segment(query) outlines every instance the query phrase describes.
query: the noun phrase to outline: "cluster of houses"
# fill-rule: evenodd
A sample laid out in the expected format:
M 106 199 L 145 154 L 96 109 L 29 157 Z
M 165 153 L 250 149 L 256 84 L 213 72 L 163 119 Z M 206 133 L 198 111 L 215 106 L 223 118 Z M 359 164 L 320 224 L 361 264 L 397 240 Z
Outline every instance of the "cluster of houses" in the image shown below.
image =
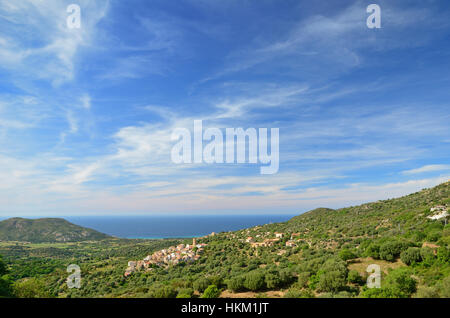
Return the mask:
M 442 205 L 437 205 L 439 206 L 432 207 L 430 210 L 430 212 L 434 212 L 433 214 L 427 217 L 428 218 L 432 220 L 437 220 L 448 217 L 449 216 L 448 209 L 450 209 L 446 206 Z
M 178 264 L 182 262 L 189 263 L 193 262 L 199 259 L 200 255 L 203 251 L 206 244 L 203 243 L 199 244 L 196 243 L 196 239 L 194 237 L 192 245 L 188 244 L 187 245 L 181 244 L 177 246 L 172 246 L 166 249 L 161 250 L 156 252 L 151 255 L 146 256 L 143 260 L 135 261 L 129 261 L 128 266 L 124 274 L 125 278 L 134 272 L 140 270 L 152 270 L 152 265 L 166 267 L 170 265 L 174 265 Z

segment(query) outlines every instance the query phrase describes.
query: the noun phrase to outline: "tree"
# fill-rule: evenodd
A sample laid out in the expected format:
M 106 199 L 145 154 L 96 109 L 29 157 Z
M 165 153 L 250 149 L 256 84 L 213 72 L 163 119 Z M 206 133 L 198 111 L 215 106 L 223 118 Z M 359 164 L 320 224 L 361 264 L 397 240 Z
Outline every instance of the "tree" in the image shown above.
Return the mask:
M 244 287 L 248 289 L 253 291 L 257 291 L 264 288 L 265 286 L 265 277 L 263 273 L 257 270 L 250 272 L 245 275 Z
M 422 262 L 426 265 L 430 266 L 434 263 L 435 259 L 434 250 L 428 247 L 423 247 L 420 249 L 420 253 L 422 260 Z
M 7 275 L 7 269 L 6 265 L 3 261 L 1 255 L 0 257 L 0 297 L 10 297 L 12 292 L 11 287 L 11 283 L 9 278 Z
M 364 284 L 364 281 L 361 275 L 356 270 L 353 270 L 349 271 L 347 279 L 348 279 L 348 282 L 360 285 Z
M 176 298 L 191 298 L 193 295 L 194 291 L 190 288 L 184 288 L 179 290 Z
M 388 261 L 392 261 L 397 257 L 399 256 L 402 251 L 408 247 L 408 244 L 398 241 L 389 241 L 381 245 L 379 254 L 380 258 Z
M 265 276 L 265 281 L 267 288 L 272 289 L 279 287 L 281 284 L 281 280 L 277 272 L 270 272 L 272 273 L 267 273 Z
M 150 296 L 153 298 L 174 298 L 177 296 L 177 292 L 173 287 L 169 286 L 157 286 L 150 292 Z
M 331 292 L 337 292 L 346 286 L 346 281 L 345 277 L 342 272 L 338 271 L 332 271 L 330 272 L 326 272 L 322 275 L 321 276 L 319 282 L 318 287 L 320 291 Z
M 7 269 L 6 265 L 3 261 L 1 254 L 0 256 L 0 277 L 6 274 L 7 273 Z
M 245 278 L 242 276 L 235 276 L 226 281 L 227 287 L 227 288 L 233 291 L 233 292 L 237 292 L 243 290 L 244 288 L 244 284 Z
M 365 252 L 366 255 L 375 259 L 380 259 L 380 247 L 379 245 L 375 243 L 371 243 L 367 248 Z
M 13 286 L 15 296 L 21 298 L 47 298 L 51 297 L 49 292 L 44 283 L 36 278 L 27 278 L 27 279 L 15 282 Z
M 295 288 L 291 288 L 285 293 L 284 298 L 313 298 L 315 297 L 312 291 L 308 290 L 300 290 Z
M 339 252 L 339 257 L 344 261 L 357 258 L 357 256 L 351 251 L 347 249 L 344 249 Z
M 193 283 L 193 287 L 195 291 L 196 290 L 200 292 L 204 292 L 206 288 L 210 285 L 210 283 L 209 279 L 205 278 L 201 278 L 197 280 Z
M 298 287 L 303 288 L 309 287 L 308 286 L 309 279 L 310 277 L 310 273 L 308 272 L 303 272 L 298 274 L 298 279 L 297 283 Z
M 408 268 L 398 268 L 398 269 L 391 271 L 385 280 L 384 284 L 392 293 L 393 297 L 405 298 L 409 297 L 416 292 L 417 285 L 417 281 L 411 277 L 411 274 Z
M 201 297 L 204 298 L 218 298 L 220 295 L 220 291 L 217 287 L 216 285 L 211 285 L 209 286 L 208 286 Z
M 437 259 L 443 264 L 449 263 L 450 261 L 450 249 L 447 247 L 440 247 L 437 251 Z
M 420 249 L 416 247 L 411 247 L 401 252 L 400 257 L 403 263 L 404 263 L 407 265 L 413 265 L 421 261 L 422 260 L 420 252 Z

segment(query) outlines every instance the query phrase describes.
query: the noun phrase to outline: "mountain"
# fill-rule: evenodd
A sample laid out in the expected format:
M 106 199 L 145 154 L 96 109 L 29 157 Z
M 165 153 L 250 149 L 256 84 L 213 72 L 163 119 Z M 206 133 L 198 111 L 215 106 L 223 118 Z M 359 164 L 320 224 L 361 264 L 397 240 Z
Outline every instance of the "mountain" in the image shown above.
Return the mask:
M 450 204 L 450 182 L 446 182 L 433 188 L 427 189 L 398 198 L 368 203 L 362 205 L 338 209 L 319 208 L 300 215 L 276 226 L 276 231 L 297 232 L 303 233 L 303 237 L 313 239 L 317 242 L 333 239 L 342 243 L 359 238 L 375 238 L 399 236 L 405 237 L 412 236 L 421 232 L 425 234 L 427 227 L 435 227 L 428 217 L 434 213 L 429 208 Z
M 109 238 L 110 236 L 91 229 L 82 227 L 71 223 L 61 218 L 45 218 L 37 219 L 11 218 L 0 222 L 0 240 L 5 241 L 22 241 L 35 243 L 46 242 L 73 242 L 99 240 Z
M 450 298 L 450 230 L 449 217 L 433 218 L 450 208 L 450 181 L 432 188 L 423 190 L 400 198 L 385 200 L 339 209 L 319 208 L 294 217 L 287 222 L 267 224 L 230 232 L 222 232 L 196 238 L 195 248 L 192 239 L 166 240 L 103 240 L 95 244 L 47 244 L 50 246 L 31 246 L 18 242 L 1 242 L 0 252 L 10 264 L 10 277 L 20 282 L 24 278 L 35 277 L 54 297 L 159 297 L 198 297 L 213 284 L 221 290 L 221 297 L 308 297 L 353 297 L 403 298 L 408 297 L 439 297 Z M 74 261 L 83 266 L 83 288 L 66 289 L 61 283 L 68 275 L 63 265 Z M 370 288 L 366 285 L 369 275 L 374 270 L 380 272 L 380 288 Z M 0 232 L 7 221 L 11 224 L 19 218 L 0 222 Z M 16 227 L 11 226 L 9 232 L 17 232 Z M 53 226 L 61 232 L 62 226 Z

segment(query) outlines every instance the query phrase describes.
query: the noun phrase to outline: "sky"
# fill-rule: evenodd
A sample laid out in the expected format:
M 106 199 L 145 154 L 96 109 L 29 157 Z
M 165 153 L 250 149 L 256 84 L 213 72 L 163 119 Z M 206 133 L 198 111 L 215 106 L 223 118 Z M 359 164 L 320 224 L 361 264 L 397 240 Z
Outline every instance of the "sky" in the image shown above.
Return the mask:
M 296 214 L 318 207 L 336 208 L 405 195 L 450 180 L 450 3 L 445 0 L 398 1 L 206 0 L 97 0 L 0 0 L 0 216 L 85 215 L 121 215 L 170 213 L 199 214 Z M 260 164 L 176 164 L 171 161 L 172 133 L 178 127 L 193 129 L 194 120 L 203 120 L 203 127 L 279 128 L 279 169 L 276 174 L 260 175 Z M 381 28 L 368 29 L 366 8 L 373 2 L 381 7 Z M 69 28 L 67 6 L 77 3 L 81 10 L 81 28 Z

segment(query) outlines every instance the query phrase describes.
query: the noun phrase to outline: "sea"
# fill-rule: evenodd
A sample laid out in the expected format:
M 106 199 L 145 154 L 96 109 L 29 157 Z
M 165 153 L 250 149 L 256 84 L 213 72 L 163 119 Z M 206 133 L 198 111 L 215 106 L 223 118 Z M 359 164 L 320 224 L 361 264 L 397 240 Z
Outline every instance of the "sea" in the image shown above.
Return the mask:
M 59 216 L 75 224 L 117 237 L 124 238 L 154 239 L 171 238 L 183 238 L 198 237 L 207 235 L 213 232 L 234 231 L 255 226 L 271 223 L 285 222 L 294 216 L 282 214 L 272 215 L 233 215 L 158 215 L 136 216 Z M 1 216 L 0 220 L 6 218 Z

